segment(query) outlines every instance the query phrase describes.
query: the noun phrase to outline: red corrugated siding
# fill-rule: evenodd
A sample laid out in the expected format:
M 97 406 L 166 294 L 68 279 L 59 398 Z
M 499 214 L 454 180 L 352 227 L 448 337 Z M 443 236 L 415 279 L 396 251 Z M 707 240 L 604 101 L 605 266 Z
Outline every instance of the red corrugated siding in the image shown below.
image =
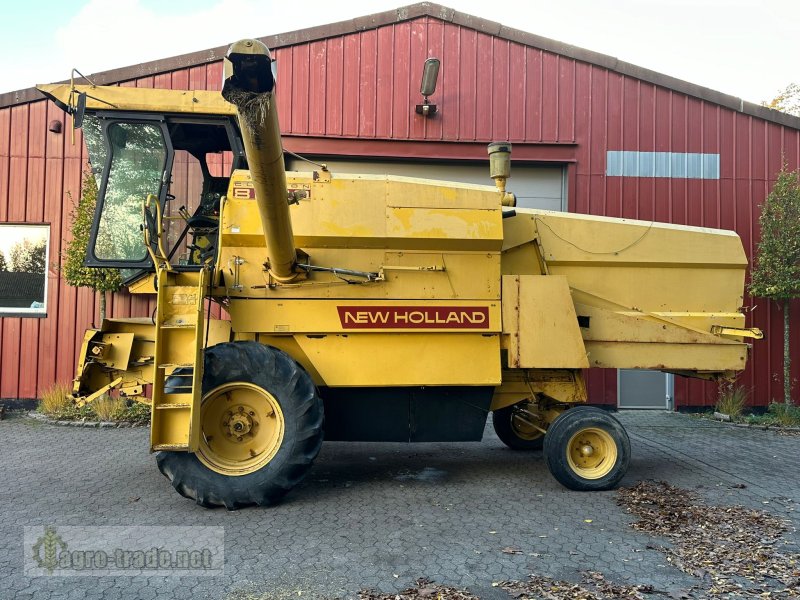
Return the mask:
M 569 205 L 571 211 L 736 229 L 750 257 L 758 238 L 757 211 L 784 156 L 792 169 L 800 165 L 800 132 L 595 66 L 428 17 L 275 50 L 279 72 L 279 112 L 284 134 L 298 138 L 326 137 L 389 141 L 486 142 L 501 139 L 528 145 L 526 155 L 547 160 L 571 155 Z M 47 133 L 47 122 L 64 116 L 55 106 L 36 102 L 0 111 L 0 221 L 43 221 L 51 224 L 51 262 L 56 263 L 65 241 L 71 197 L 77 198 L 85 155 L 79 131 L 72 146 L 68 134 Z M 94 295 L 65 285 L 56 268 L 49 271 L 47 319 L 0 318 L 2 349 L 0 397 L 32 397 L 55 380 L 67 381 L 74 375 L 75 355 L 83 330 L 97 318 Z M 657 179 L 605 177 L 607 150 L 625 150 L 720 153 L 720 180 Z M 779 377 L 782 366 L 782 314 L 772 303 L 747 301 L 754 325 L 764 328 L 769 341 L 757 343 L 741 383 L 753 389 L 753 402 L 761 406 L 783 394 Z M 121 83 L 128 86 L 185 89 L 221 89 L 221 63 L 217 62 Z M 414 113 L 423 61 L 431 55 L 442 59 L 438 88 L 431 99 L 440 109 L 435 119 L 423 119 Z M 678 406 L 697 406 L 713 402 L 715 387 L 709 384 L 677 378 L 676 393 Z M 109 313 L 117 317 L 150 315 L 154 301 L 118 293 L 109 300 Z M 616 372 L 610 370 L 591 373 L 590 392 L 593 402 L 616 403 Z M 800 336 L 794 335 L 792 351 L 795 358 L 800 351 Z M 794 378 L 800 378 L 800 360 L 795 360 Z M 440 146 L 433 143 L 429 155 L 435 157 Z M 800 314 L 800 303 L 794 303 L 795 316 Z

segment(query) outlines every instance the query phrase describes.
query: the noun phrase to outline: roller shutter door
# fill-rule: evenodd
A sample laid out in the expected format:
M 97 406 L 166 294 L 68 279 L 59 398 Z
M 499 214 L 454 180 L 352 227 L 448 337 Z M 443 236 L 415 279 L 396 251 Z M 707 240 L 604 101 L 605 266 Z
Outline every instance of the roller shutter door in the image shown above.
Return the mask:
M 386 174 L 487 185 L 494 184 L 489 176 L 488 162 L 481 164 L 455 164 L 349 160 L 328 160 L 316 158 L 316 162 L 325 162 L 333 173 Z M 514 165 L 506 188 L 517 195 L 519 207 L 534 208 L 558 211 L 566 210 L 566 187 L 563 166 L 520 166 Z M 294 170 L 308 170 L 313 167 L 308 163 L 289 157 L 288 168 Z

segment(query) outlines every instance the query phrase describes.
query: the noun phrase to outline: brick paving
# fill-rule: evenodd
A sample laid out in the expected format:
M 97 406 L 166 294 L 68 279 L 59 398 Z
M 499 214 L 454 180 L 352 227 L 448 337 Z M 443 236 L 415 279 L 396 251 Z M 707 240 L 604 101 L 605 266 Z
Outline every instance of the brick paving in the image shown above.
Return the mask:
M 628 528 L 630 517 L 615 504 L 615 492 L 579 493 L 565 490 L 550 477 L 540 453 L 518 453 L 506 449 L 489 428 L 482 443 L 405 445 L 399 444 L 327 443 L 307 480 L 280 505 L 269 509 L 252 508 L 234 512 L 201 509 L 175 493 L 147 451 L 147 429 L 90 429 L 52 426 L 15 414 L 0 424 L 0 599 L 95 599 L 204 598 L 224 600 L 351 597 L 364 586 L 387 592 L 401 590 L 423 575 L 445 584 L 466 587 L 486 600 L 509 598 L 491 582 L 524 578 L 530 573 L 576 581 L 582 570 L 593 569 L 616 583 L 653 585 L 656 589 L 674 593 L 698 582 L 669 564 L 647 545 L 664 543 Z M 627 412 L 618 414 L 632 437 L 632 466 L 622 485 L 650 478 L 697 490 L 711 503 L 740 504 L 768 510 L 797 522 L 794 507 L 800 496 L 796 459 L 800 449 L 800 437 L 736 427 L 663 412 Z M 97 525 L 204 525 L 225 527 L 225 573 L 214 577 L 26 577 L 22 569 L 24 525 L 82 526 Z M 522 554 L 502 553 L 507 546 L 520 547 Z

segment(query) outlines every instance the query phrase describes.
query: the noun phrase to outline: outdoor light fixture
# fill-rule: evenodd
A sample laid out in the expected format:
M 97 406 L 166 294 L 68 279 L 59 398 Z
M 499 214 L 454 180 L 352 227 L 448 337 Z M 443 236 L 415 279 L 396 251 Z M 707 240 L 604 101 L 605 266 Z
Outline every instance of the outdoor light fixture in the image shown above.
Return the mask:
M 428 58 L 424 65 L 420 91 L 424 98 L 423 104 L 416 105 L 416 112 L 425 117 L 429 117 L 436 113 L 437 109 L 436 105 L 429 102 L 428 97 L 435 92 L 440 66 L 440 60 L 436 58 Z

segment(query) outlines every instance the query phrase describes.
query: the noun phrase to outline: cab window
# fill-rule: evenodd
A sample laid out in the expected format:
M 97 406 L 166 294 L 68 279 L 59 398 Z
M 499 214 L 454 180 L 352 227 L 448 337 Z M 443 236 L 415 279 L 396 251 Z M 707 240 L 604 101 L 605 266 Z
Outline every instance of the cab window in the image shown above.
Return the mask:
M 107 134 L 111 159 L 102 207 L 95 240 L 94 255 L 99 260 L 140 262 L 146 260 L 147 254 L 141 230 L 143 201 L 150 194 L 158 197 L 166 164 L 167 150 L 160 125 L 147 123 L 117 123 L 109 124 Z

